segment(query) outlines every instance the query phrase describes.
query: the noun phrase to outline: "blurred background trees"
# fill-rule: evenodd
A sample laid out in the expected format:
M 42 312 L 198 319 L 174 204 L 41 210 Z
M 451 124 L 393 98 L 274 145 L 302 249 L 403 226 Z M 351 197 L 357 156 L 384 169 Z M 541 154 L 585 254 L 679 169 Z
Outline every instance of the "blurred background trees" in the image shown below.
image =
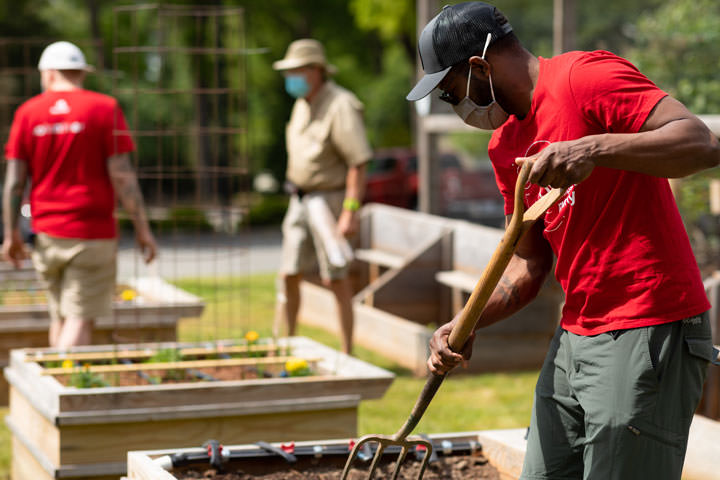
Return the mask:
M 374 148 L 413 145 L 411 106 L 404 98 L 415 77 L 415 55 L 416 33 L 414 0 L 228 0 L 188 1 L 174 0 L 164 3 L 239 6 L 245 8 L 246 54 L 228 69 L 246 77 L 248 143 L 247 147 L 252 172 L 270 171 L 279 179 L 283 179 L 285 166 L 284 128 L 292 106 L 292 99 L 284 93 L 282 77 L 270 67 L 272 62 L 282 57 L 290 41 L 303 37 L 315 37 L 325 44 L 329 60 L 338 67 L 337 82 L 355 92 L 365 105 L 370 140 Z M 720 113 L 720 79 L 716 73 L 720 56 L 720 4 L 715 0 L 595 0 L 577 2 L 577 42 L 580 49 L 607 49 L 631 59 L 654 81 L 684 102 L 696 113 Z M 0 0 L 0 27 L 3 37 L 28 37 L 71 40 L 81 43 L 90 61 L 101 69 L 90 81 L 88 87 L 109 92 L 136 78 L 151 85 L 162 74 L 166 84 L 183 85 L 204 81 L 194 65 L 182 65 L 180 60 L 159 70 L 157 62 L 150 55 L 139 64 L 119 59 L 117 70 L 113 71 L 112 47 L 124 40 L 151 43 L 157 39 L 147 38 L 152 29 L 119 21 L 113 10 L 118 5 L 143 2 L 106 2 L 98 0 Z M 494 3 L 507 15 L 518 36 L 533 53 L 546 57 L 552 55 L 552 0 L 498 0 Z M 128 120 L 139 124 L 184 116 L 191 122 L 198 113 L 197 105 L 171 103 L 155 98 L 143 104 L 138 116 Z M 454 143 L 468 151 L 485 149 L 487 134 L 460 135 Z M 177 35 L 194 35 L 198 32 L 185 31 Z M 31 55 L 40 55 L 36 48 Z M 122 103 L 128 100 L 119 94 Z

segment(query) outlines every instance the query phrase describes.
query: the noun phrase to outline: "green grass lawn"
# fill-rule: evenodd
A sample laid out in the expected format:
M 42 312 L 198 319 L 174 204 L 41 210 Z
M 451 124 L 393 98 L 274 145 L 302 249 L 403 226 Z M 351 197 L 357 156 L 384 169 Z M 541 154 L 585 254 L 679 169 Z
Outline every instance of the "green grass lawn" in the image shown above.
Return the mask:
M 510 374 L 452 375 L 446 380 L 418 426 L 418 431 L 433 433 L 485 429 L 525 427 L 529 422 L 533 390 L 538 372 L 523 372 Z M 249 277 L 222 280 L 184 280 L 175 283 L 180 287 L 205 299 L 208 303 L 202 319 L 183 321 L 180 327 L 180 338 L 187 341 L 239 337 L 252 329 L 263 335 L 271 335 L 274 312 L 274 275 L 257 275 Z M 415 378 L 405 369 L 391 361 L 367 349 L 356 347 L 355 354 L 358 358 L 395 372 L 397 377 L 383 399 L 360 403 L 358 433 L 394 433 L 406 420 L 425 382 L 425 378 Z M 299 335 L 307 336 L 334 348 L 340 348 L 340 339 L 322 329 L 300 325 Z M 227 315 L 231 312 L 239 312 L 240 316 Z
M 435 433 L 489 429 L 526 427 L 529 422 L 533 389 L 538 372 L 522 372 L 512 374 L 452 375 L 446 380 L 419 424 L 416 432 Z M 221 338 L 240 338 L 249 330 L 255 330 L 262 336 L 271 336 L 275 300 L 274 287 L 275 275 L 270 274 L 220 279 L 188 279 L 175 282 L 179 287 L 203 298 L 207 302 L 202 318 L 185 320 L 180 323 L 178 335 L 181 341 L 200 341 Z M 354 353 L 358 358 L 395 372 L 397 377 L 383 399 L 362 402 L 359 411 L 359 433 L 393 433 L 399 429 L 407 418 L 425 382 L 425 378 L 415 378 L 405 369 L 391 361 L 366 349 L 357 347 Z M 0 426 L 0 480 L 9 480 L 10 456 L 10 438 L 3 422 Z M 300 326 L 298 333 L 337 349 L 340 345 L 339 339 L 322 329 Z M 3 418 L 7 413 L 7 409 L 0 409 Z

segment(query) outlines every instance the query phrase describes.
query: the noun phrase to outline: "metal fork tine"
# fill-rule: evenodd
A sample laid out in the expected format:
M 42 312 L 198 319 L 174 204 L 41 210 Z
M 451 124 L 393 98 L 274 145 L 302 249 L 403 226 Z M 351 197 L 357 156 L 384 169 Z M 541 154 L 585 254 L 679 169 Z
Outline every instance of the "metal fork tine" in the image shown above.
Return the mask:
M 398 476 L 401 466 L 408 452 L 408 446 L 403 444 L 401 452 L 398 458 L 392 475 L 391 480 L 396 480 Z
M 346 462 L 345 466 L 341 475 L 340 480 L 346 480 L 349 473 L 352 467 L 352 464 L 360 452 L 361 448 L 365 441 L 360 441 L 355 444 L 347 461 Z
M 425 470 L 429 462 L 432 452 L 432 444 L 428 442 L 423 443 L 426 447 L 426 452 L 421 463 L 418 475 L 416 480 L 422 480 Z
M 377 467 L 378 466 L 383 453 L 385 446 L 383 442 L 379 442 L 378 447 L 372 462 L 367 480 L 371 480 Z

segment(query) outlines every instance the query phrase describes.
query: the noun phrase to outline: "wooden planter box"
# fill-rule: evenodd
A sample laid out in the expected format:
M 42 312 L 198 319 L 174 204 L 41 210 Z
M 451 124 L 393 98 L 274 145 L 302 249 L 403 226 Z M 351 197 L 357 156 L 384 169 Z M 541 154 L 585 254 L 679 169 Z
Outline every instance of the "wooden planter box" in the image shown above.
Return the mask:
M 429 436 L 434 445 L 441 445 L 443 441 L 448 442 L 477 442 L 477 448 L 499 472 L 502 480 L 517 480 L 521 472 L 526 443 L 524 437 L 526 429 L 512 429 L 510 430 L 495 430 L 454 433 L 434 434 Z M 161 465 L 156 459 L 177 453 L 199 454 L 205 450 L 198 448 L 186 448 L 184 449 L 168 449 L 148 451 L 129 451 L 127 457 L 128 467 L 126 480 L 175 480 L 179 478 L 170 471 L 164 470 Z M 315 446 L 330 447 L 349 444 L 350 439 L 296 442 L 295 447 Z M 223 447 L 233 451 L 245 450 L 251 452 L 258 449 L 253 444 Z M 242 468 L 241 463 L 237 463 L 238 468 Z M 280 447 L 280 443 L 274 445 Z
M 108 387 L 81 389 L 64 386 L 52 375 L 47 375 L 38 358 L 49 360 L 54 352 L 49 349 L 31 349 L 13 350 L 5 376 L 10 384 L 10 413 L 6 420 L 13 437 L 13 480 L 65 478 L 100 479 L 115 478 L 126 472 L 126 451 L 152 449 L 160 445 L 172 447 L 199 445 L 209 438 L 222 438 L 228 443 L 238 443 L 348 437 L 356 434 L 357 407 L 361 400 L 382 397 L 394 378 L 392 373 L 343 354 L 306 338 L 282 339 L 286 352 L 315 364 L 314 376 L 282 378 L 264 378 L 118 387 Z M 136 344 L 131 351 L 138 355 L 167 348 L 211 349 L 205 344 Z M 112 346 L 87 346 L 74 349 L 71 355 L 100 355 L 124 347 Z M 172 363 L 173 368 L 182 369 L 191 364 Z
M 91 343 L 98 345 L 124 343 L 176 341 L 176 323 L 182 318 L 200 317 L 205 306 L 201 299 L 170 284 L 158 277 L 144 277 L 127 280 L 123 282 L 137 291 L 137 297 L 131 301 L 115 301 L 113 307 L 113 315 L 96 319 Z M 48 343 L 48 332 L 50 320 L 45 303 L 22 305 L 0 305 L 0 369 L 8 364 L 10 350 L 31 347 L 46 347 Z M 12 273 L 16 280 L 24 279 L 27 284 L 34 281 L 34 271 L 24 269 Z M 8 397 L 8 386 L 4 379 L 0 377 L 0 405 L 7 405 Z
M 429 435 L 435 446 L 445 440 L 453 442 L 473 440 L 479 444 L 483 454 L 498 471 L 503 480 L 516 480 L 520 476 L 526 448 L 525 429 L 495 430 Z M 717 468 L 717 459 L 720 454 L 720 443 L 716 442 L 720 435 L 720 423 L 702 416 L 696 415 L 691 426 L 687 452 L 682 476 L 683 480 L 720 480 L 720 472 Z M 128 451 L 128 473 L 127 480 L 176 480 L 177 478 L 172 472 L 164 470 L 155 459 L 180 452 L 199 453 L 204 450 L 198 448 L 188 448 L 179 450 Z M 348 440 L 331 442 L 327 441 L 299 442 L 295 445 L 329 445 L 343 443 L 347 444 Z M 258 448 L 252 445 L 241 445 L 227 448 L 233 451 Z
M 720 420 L 720 367 L 710 365 L 708 372 L 698 413 L 715 420 Z M 711 306 L 709 314 L 713 335 L 713 341 L 720 350 L 720 337 L 720 271 L 718 271 L 703 281 Z M 720 357 L 716 360 L 720 361 Z
M 366 274 L 355 276 L 364 280 L 354 297 L 355 330 L 354 337 L 357 344 L 376 351 L 390 358 L 421 376 L 425 374 L 429 340 L 436 327 L 452 319 L 462 307 L 498 245 L 503 234 L 502 230 L 383 205 L 372 204 L 364 206 L 361 215 L 361 237 L 356 249 L 355 270 L 365 270 Z M 534 301 L 512 317 L 477 332 L 473 356 L 468 367 L 472 372 L 536 369 L 542 365 L 549 343 L 559 322 L 563 293 L 554 279 L 549 278 Z M 329 290 L 317 284 L 306 281 L 301 284 L 300 322 L 339 332 L 334 295 Z

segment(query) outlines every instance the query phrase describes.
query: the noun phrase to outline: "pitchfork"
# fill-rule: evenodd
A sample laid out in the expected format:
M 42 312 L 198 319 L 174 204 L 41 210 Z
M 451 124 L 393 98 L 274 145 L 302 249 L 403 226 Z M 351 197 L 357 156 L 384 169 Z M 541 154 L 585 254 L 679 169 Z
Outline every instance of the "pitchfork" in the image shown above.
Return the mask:
M 457 322 L 451 331 L 448 341 L 450 348 L 456 352 L 461 351 L 473 330 L 476 322 L 507 266 L 521 238 L 544 213 L 565 194 L 565 189 L 556 188 L 545 194 L 525 212 L 523 200 L 524 192 L 532 164 L 528 162 L 522 166 L 516 184 L 514 195 L 514 212 L 500 243 L 478 281 Z M 354 460 L 365 446 L 366 450 L 370 442 L 374 442 L 378 445 L 369 470 L 368 480 L 372 478 L 385 449 L 389 446 L 399 446 L 401 450 L 391 478 L 397 479 L 401 465 L 411 448 L 425 449 L 417 479 L 421 480 L 432 453 L 432 442 L 419 437 L 407 438 L 416 426 L 445 378 L 445 374 L 439 375 L 430 372 L 426 383 L 412 410 L 408 419 L 398 432 L 393 435 L 367 435 L 358 440 L 353 448 L 342 473 L 341 480 L 346 480 Z

